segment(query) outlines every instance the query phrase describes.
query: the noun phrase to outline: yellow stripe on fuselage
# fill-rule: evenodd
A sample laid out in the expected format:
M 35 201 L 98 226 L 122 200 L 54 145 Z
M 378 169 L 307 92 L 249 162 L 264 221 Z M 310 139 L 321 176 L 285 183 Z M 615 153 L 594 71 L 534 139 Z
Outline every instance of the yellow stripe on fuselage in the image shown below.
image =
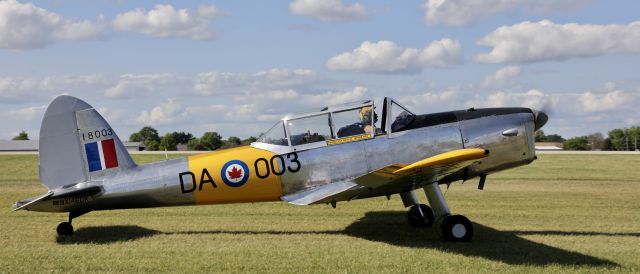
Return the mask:
M 188 157 L 189 170 L 193 173 L 195 181 L 193 193 L 196 204 L 240 203 L 245 202 L 272 201 L 279 200 L 282 195 L 282 190 L 280 176 L 274 175 L 270 166 L 273 161 L 273 170 L 279 171 L 279 160 L 271 161 L 275 154 L 268 151 L 246 146 Z M 264 178 L 260 178 L 256 172 L 256 165 L 258 168 L 257 172 Z M 226 164 L 227 168 L 223 170 Z

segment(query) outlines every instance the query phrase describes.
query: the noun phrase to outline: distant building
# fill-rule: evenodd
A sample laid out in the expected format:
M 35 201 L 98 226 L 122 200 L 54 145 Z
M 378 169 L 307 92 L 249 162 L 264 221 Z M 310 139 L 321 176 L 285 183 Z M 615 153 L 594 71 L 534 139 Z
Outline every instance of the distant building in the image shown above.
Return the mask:
M 146 147 L 147 148 L 145 144 L 141 142 L 123 142 L 123 145 L 126 147 L 127 151 L 146 151 Z
M 37 152 L 39 149 L 39 140 L 0 140 L 0 152 Z M 129 151 L 146 151 L 146 145 L 140 142 L 123 142 L 125 148 Z
M 38 140 L 0 140 L 0 151 L 11 152 L 21 152 L 38 151 L 39 145 L 39 144 Z
M 563 150 L 563 143 L 559 142 L 536 142 L 535 145 L 535 150 L 538 151 L 558 151 Z

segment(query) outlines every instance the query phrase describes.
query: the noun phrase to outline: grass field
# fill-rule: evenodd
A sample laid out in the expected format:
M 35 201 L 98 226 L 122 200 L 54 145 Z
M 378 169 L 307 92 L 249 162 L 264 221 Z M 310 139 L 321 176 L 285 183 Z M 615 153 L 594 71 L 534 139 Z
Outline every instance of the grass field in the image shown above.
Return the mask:
M 36 155 L 0 156 L 0 272 L 252 272 L 293 273 L 310 272 L 333 273 L 354 272 L 433 273 L 450 272 L 636 272 L 640 272 L 640 155 L 539 155 L 540 159 L 530 165 L 489 176 L 484 191 L 476 190 L 477 180 L 452 185 L 446 195 L 453 213 L 464 214 L 474 222 L 476 233 L 472 243 L 446 243 L 441 241 L 436 230 L 411 228 L 406 223 L 406 213 L 398 196 L 339 203 L 335 210 L 328 206 L 296 206 L 283 203 L 273 203 L 164 208 L 92 212 L 74 220 L 75 235 L 65 238 L 57 237 L 55 230 L 57 224 L 66 219 L 66 215 L 23 211 L 11 212 L 13 201 L 45 193 L 46 189 L 38 183 Z M 134 155 L 135 160 L 140 163 L 164 159 L 159 155 Z

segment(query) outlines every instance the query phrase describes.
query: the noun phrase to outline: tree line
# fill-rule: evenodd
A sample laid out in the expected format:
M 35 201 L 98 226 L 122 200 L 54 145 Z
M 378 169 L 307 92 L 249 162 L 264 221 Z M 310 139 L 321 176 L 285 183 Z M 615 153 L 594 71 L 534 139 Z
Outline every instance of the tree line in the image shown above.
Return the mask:
M 157 130 L 152 127 L 146 126 L 141 129 L 141 130 L 130 135 L 129 141 L 134 142 L 141 142 L 146 145 L 146 149 L 150 151 L 165 151 L 163 150 L 172 151 L 178 150 L 178 145 L 186 145 L 187 150 L 215 150 L 221 148 L 229 148 L 243 145 L 247 145 L 257 140 L 255 137 L 250 137 L 246 139 L 241 139 L 232 135 L 225 140 L 218 132 L 206 132 L 199 138 L 194 137 L 191 133 L 181 132 L 173 132 L 167 133 L 163 136 L 159 135 Z
M 628 128 L 617 128 L 608 132 L 608 136 L 606 137 L 601 133 L 594 133 L 587 135 L 574 137 L 566 140 L 557 134 L 545 135 L 544 131 L 540 130 L 535 133 L 535 142 L 558 142 L 563 143 L 563 150 L 592 150 L 615 151 L 633 151 L 640 150 L 640 126 L 633 126 Z

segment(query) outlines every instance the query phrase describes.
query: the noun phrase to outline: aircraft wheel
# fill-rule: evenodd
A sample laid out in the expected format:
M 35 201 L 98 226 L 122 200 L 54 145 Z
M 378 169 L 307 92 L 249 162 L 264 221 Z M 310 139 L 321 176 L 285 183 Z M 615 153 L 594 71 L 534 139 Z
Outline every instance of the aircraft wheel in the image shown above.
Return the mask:
M 63 222 L 58 225 L 56 230 L 58 235 L 62 236 L 71 235 L 73 232 L 73 226 L 68 222 Z
M 445 241 L 458 242 L 468 242 L 472 240 L 473 234 L 473 226 L 471 222 L 465 217 L 461 215 L 454 215 L 452 216 L 446 216 L 443 221 L 441 226 L 442 232 L 443 237 Z
M 408 222 L 411 226 L 416 227 L 431 227 L 434 222 L 434 214 L 432 209 L 428 206 L 424 204 L 420 204 L 412 206 L 408 212 Z

